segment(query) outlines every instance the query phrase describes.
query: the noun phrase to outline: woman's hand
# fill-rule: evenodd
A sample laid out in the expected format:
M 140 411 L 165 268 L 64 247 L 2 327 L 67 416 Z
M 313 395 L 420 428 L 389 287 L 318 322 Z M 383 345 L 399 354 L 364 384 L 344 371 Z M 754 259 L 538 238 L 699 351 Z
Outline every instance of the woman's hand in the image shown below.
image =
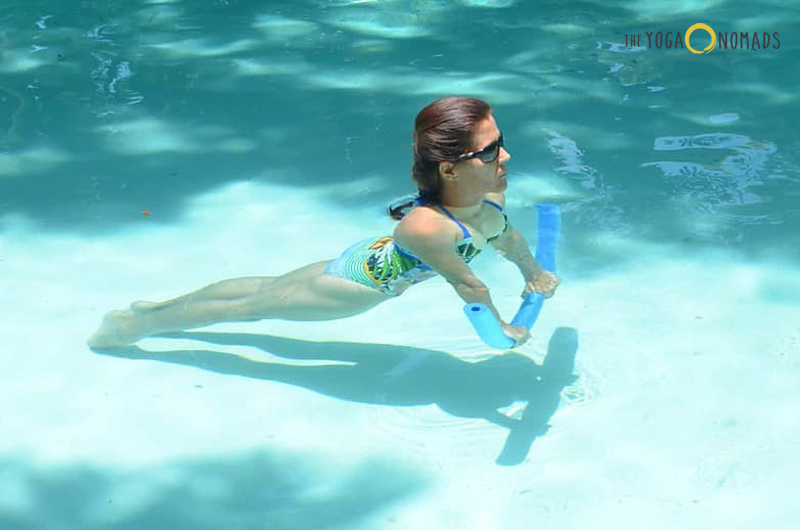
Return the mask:
M 519 326 L 503 323 L 503 331 L 506 336 L 515 341 L 512 347 L 516 347 L 520 346 L 526 342 L 531 336 L 527 329 L 525 327 Z
M 554 274 L 548 271 L 540 270 L 536 275 L 527 280 L 523 293 L 521 295 L 523 298 L 531 292 L 541 293 L 546 298 L 552 297 L 560 281 Z

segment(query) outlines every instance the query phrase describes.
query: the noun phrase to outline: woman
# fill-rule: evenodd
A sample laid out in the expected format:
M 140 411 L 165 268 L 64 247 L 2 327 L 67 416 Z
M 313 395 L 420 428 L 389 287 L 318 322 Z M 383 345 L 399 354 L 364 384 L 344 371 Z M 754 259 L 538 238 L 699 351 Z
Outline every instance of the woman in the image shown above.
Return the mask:
M 410 286 L 438 274 L 442 275 L 466 303 L 479 302 L 486 304 L 502 324 L 505 334 L 521 346 L 529 337 L 527 329 L 504 323 L 491 301 L 488 288 L 470 270 L 467 263 L 489 243 L 519 267 L 525 281 L 524 295 L 532 291 L 551 297 L 560 281 L 536 263 L 523 237 L 511 227 L 504 212 L 504 192 L 507 186 L 505 165 L 511 157 L 503 146 L 503 138 L 486 102 L 471 98 L 452 97 L 438 100 L 425 107 L 418 115 L 415 122 L 413 179 L 420 192 L 415 201 L 390 209 L 392 217 L 399 220 L 392 237 L 373 238 L 356 243 L 335 260 L 315 263 L 276 277 L 250 277 L 225 280 L 172 300 L 160 303 L 134 302 L 128 310 L 109 312 L 88 344 L 94 349 L 125 346 L 147 336 L 168 331 L 178 331 L 223 322 L 281 319 L 306 321 L 336 319 L 359 314 L 401 293 Z

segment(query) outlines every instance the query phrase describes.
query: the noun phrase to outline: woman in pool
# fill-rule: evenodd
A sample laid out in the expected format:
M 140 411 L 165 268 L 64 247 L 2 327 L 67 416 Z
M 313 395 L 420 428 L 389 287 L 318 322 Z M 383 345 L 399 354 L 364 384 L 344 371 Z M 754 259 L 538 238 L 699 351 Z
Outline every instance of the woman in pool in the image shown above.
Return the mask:
M 505 165 L 510 158 L 488 104 L 478 99 L 451 97 L 430 103 L 418 115 L 415 122 L 413 179 L 420 193 L 414 201 L 390 209 L 390 215 L 399 220 L 392 237 L 375 237 L 356 243 L 336 259 L 311 264 L 280 276 L 236 278 L 217 282 L 192 293 L 162 303 L 134 302 L 128 310 L 109 312 L 88 343 L 93 349 L 125 346 L 150 335 L 207 326 L 215 323 L 275 319 L 306 321 L 337 319 L 358 314 L 399 295 L 410 286 L 438 274 L 443 276 L 465 303 L 478 302 L 486 304 L 502 324 L 504 333 L 521 346 L 530 336 L 524 327 L 511 325 L 503 321 L 491 301 L 488 287 L 472 273 L 468 264 L 488 243 L 519 267 L 525 282 L 524 295 L 532 291 L 551 297 L 560 281 L 536 263 L 523 237 L 511 227 L 504 212 L 504 192 L 507 186 Z

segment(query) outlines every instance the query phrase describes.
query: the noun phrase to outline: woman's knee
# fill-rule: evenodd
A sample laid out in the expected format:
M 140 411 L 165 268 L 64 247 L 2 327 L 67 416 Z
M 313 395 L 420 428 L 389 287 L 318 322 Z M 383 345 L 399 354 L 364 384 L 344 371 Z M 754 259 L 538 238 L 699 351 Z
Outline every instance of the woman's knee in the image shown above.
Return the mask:
M 292 289 L 286 285 L 280 285 L 275 282 L 247 296 L 231 301 L 231 311 L 239 318 L 246 321 L 253 321 L 276 318 L 282 318 L 281 313 L 285 308 L 296 304 L 296 296 L 292 294 Z

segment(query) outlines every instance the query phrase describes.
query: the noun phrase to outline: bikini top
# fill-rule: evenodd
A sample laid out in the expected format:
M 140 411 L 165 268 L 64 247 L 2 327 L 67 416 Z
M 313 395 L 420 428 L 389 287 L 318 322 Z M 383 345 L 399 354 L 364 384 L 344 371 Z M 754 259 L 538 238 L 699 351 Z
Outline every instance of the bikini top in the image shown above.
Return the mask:
M 464 225 L 445 207 L 441 204 L 436 204 L 440 209 L 462 229 L 463 237 L 456 247 L 456 251 L 467 264 L 482 251 L 475 247 L 472 242 L 472 235 Z M 504 217 L 504 226 L 502 230 L 496 234 L 487 238 L 487 244 L 496 239 L 508 229 L 508 220 L 502 206 L 485 198 L 483 202 L 492 206 L 502 213 Z M 432 270 L 419 259 L 403 249 L 395 242 L 394 247 L 397 253 L 401 256 L 417 263 L 416 268 L 424 270 Z

